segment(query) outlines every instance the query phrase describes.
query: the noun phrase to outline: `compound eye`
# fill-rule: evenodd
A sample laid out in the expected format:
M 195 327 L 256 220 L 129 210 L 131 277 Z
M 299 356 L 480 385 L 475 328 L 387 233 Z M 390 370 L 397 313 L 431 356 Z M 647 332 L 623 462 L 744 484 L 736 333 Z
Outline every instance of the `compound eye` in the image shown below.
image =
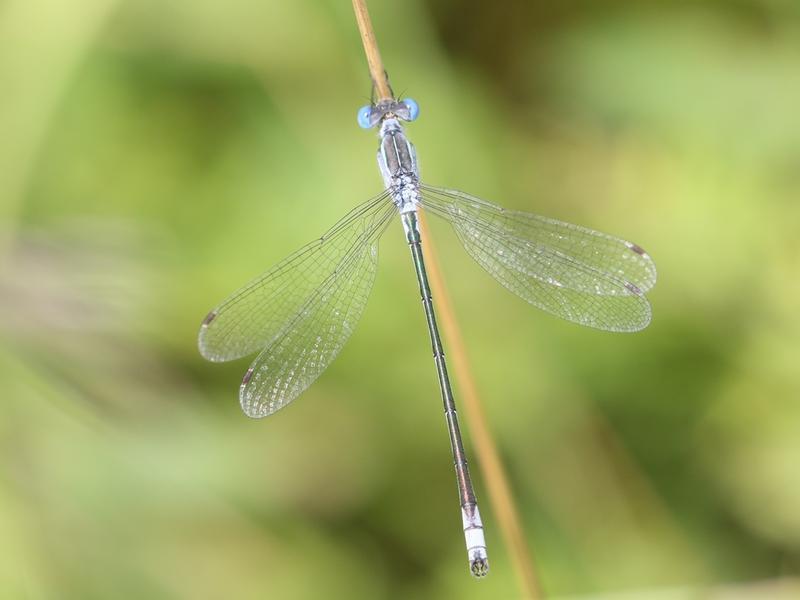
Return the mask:
M 408 108 L 409 116 L 408 120 L 412 121 L 416 120 L 419 114 L 419 107 L 416 101 L 410 98 L 406 98 L 401 102 Z
M 360 127 L 366 129 L 370 129 L 373 125 L 371 121 L 372 105 L 365 105 L 358 110 L 357 117 L 358 123 Z

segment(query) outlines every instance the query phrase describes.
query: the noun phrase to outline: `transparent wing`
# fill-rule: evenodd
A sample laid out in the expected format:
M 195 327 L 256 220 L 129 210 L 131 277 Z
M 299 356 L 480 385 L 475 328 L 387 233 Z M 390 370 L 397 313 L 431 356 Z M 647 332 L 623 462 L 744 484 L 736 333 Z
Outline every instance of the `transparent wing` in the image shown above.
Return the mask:
M 397 208 L 390 204 L 360 235 L 352 252 L 348 253 L 326 280 L 308 299 L 291 322 L 285 327 L 277 338 L 259 354 L 246 373 L 240 388 L 240 402 L 243 410 L 248 416 L 256 418 L 268 416 L 288 404 L 309 387 L 334 360 L 352 333 L 364 310 L 376 273 L 379 239 Z
M 233 294 L 208 314 L 201 325 L 198 341 L 200 353 L 207 359 L 213 361 L 230 361 L 262 349 L 279 336 L 288 322 L 292 320 L 307 300 L 351 253 L 360 251 L 358 244 L 363 242 L 363 234 L 393 205 L 387 201 L 388 193 L 384 192 L 352 210 L 320 238 L 306 245 Z
M 586 326 L 613 331 L 637 331 L 647 326 L 651 317 L 650 305 L 644 295 L 656 282 L 656 270 L 652 259 L 637 245 L 593 230 L 528 213 L 506 210 L 501 207 L 461 192 L 422 185 L 422 207 L 450 222 L 465 249 L 479 264 L 508 289 L 530 303 L 557 316 Z

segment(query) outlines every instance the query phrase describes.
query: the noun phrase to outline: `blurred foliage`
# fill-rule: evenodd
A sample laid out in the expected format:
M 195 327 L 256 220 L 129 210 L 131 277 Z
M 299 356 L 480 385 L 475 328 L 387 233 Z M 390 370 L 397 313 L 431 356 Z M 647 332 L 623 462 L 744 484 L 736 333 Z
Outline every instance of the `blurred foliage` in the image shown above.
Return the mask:
M 384 237 L 379 278 L 359 330 L 335 364 L 299 401 L 267 422 L 251 422 L 239 412 L 236 393 L 246 363 L 204 364 L 194 346 L 198 323 L 214 303 L 379 190 L 374 137 L 356 128 L 355 111 L 370 94 L 350 3 L 327 0 L 196 2 L 11 0 L 0 5 L 0 369 L 3 410 L 0 428 L 0 597 L 5 598 L 514 598 L 517 588 L 480 480 L 494 573 L 478 584 L 467 575 L 448 445 L 412 269 L 399 224 Z M 633 239 L 648 249 L 660 268 L 652 326 L 630 337 L 581 329 L 532 310 L 481 273 L 444 226 L 433 224 L 489 415 L 504 454 L 545 588 L 549 594 L 674 598 L 800 597 L 800 277 L 800 5 L 791 0 L 713 2 L 435 2 L 370 3 L 393 85 L 419 100 L 423 115 L 410 127 L 426 180 Z

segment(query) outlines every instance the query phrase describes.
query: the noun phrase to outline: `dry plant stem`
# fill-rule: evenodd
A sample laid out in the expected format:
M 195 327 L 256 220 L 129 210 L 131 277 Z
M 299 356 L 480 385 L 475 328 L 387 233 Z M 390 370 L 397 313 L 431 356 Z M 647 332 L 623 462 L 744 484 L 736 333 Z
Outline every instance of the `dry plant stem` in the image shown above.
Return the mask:
M 442 278 L 436 255 L 425 224 L 424 215 L 419 211 L 419 223 L 429 280 L 445 335 L 451 348 L 455 376 L 463 396 L 467 419 L 479 460 L 479 466 L 486 483 L 491 503 L 519 580 L 523 595 L 527 598 L 540 598 L 539 585 L 534 568 L 532 558 L 523 534 L 519 517 L 504 468 L 486 418 L 469 365 L 459 327 Z M 365 0 L 353 0 L 353 6 L 374 86 L 378 96 L 378 101 L 392 99 L 392 95 L 367 9 Z
M 372 81 L 378 96 L 378 102 L 393 99 L 392 94 L 380 54 L 371 21 L 366 4 L 366 0 L 353 0 L 352 2 L 359 30 L 363 44 L 369 68 Z
M 541 598 L 540 587 L 531 554 L 524 536 L 519 515 L 502 461 L 488 423 L 471 370 L 457 319 L 443 280 L 436 252 L 428 232 L 424 211 L 420 211 L 419 216 L 422 245 L 432 293 L 443 330 L 450 349 L 449 353 L 454 374 L 459 386 L 469 428 L 478 459 L 478 464 L 489 494 L 489 499 L 498 522 L 524 597 L 529 598 Z

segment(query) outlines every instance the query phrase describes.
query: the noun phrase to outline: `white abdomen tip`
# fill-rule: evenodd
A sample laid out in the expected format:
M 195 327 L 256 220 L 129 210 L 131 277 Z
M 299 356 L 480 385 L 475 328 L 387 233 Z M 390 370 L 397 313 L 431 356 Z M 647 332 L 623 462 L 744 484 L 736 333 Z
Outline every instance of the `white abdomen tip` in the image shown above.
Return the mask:
M 470 552 L 470 570 L 473 576 L 477 578 L 485 577 L 489 571 L 489 563 L 485 548 L 477 548 Z
M 471 574 L 477 578 L 481 578 L 487 575 L 489 570 L 488 558 L 482 523 L 477 505 L 473 504 L 462 505 L 462 517 L 464 528 L 464 532 Z

